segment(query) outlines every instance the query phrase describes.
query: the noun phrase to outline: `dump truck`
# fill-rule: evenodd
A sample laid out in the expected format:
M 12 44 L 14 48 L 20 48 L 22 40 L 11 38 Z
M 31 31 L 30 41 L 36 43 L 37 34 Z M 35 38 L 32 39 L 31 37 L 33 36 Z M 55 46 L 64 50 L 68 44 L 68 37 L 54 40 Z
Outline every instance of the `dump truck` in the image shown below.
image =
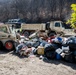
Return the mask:
M 66 34 L 68 31 L 66 28 L 65 30 L 64 23 L 61 21 L 52 21 L 50 22 L 38 24 L 26 24 L 22 23 L 21 25 L 21 29 L 24 35 L 27 36 L 28 36 L 38 30 L 41 32 L 48 33 L 48 32 L 50 28 L 51 32 L 49 35 L 52 33 L 55 34 Z M 69 32 L 73 32 L 73 29 L 69 29 L 69 31 Z
M 11 25 L 9 28 L 9 25 L 1 24 L 0 25 L 0 49 L 4 48 L 9 51 L 14 49 L 17 41 L 15 31 L 14 33 L 14 29 L 13 31 Z

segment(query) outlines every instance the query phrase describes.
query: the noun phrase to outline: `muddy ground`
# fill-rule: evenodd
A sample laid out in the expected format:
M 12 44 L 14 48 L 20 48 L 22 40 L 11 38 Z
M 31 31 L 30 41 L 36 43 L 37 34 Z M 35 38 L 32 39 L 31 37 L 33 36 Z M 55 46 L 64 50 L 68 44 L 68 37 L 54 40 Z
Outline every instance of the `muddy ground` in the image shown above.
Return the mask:
M 0 75 L 76 75 L 76 64 L 72 63 L 68 63 L 63 61 L 54 60 L 46 61 L 47 60 L 44 61 L 39 59 L 38 57 L 34 56 L 27 58 L 21 58 L 14 54 L 12 53 L 14 52 L 4 52 L 0 51 Z

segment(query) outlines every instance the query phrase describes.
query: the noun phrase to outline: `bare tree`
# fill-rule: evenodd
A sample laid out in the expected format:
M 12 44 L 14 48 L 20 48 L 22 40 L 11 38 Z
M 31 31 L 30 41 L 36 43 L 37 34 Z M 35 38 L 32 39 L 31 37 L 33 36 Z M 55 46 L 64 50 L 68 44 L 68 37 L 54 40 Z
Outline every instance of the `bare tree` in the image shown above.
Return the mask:
M 9 19 L 12 18 L 19 18 L 24 19 L 28 22 L 46 22 L 51 20 L 55 20 L 58 19 L 63 20 L 67 19 L 70 13 L 71 13 L 71 9 L 70 6 L 72 3 L 76 3 L 76 0 L 0 0 L 0 21 L 4 21 Z

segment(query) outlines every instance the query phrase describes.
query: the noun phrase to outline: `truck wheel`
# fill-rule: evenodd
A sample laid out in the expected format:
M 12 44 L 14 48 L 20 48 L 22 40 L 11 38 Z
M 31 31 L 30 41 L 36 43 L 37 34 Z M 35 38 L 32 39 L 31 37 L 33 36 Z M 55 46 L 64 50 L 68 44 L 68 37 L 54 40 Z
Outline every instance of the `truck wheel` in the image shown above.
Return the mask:
M 5 50 L 6 48 L 9 52 L 10 51 L 14 49 L 14 43 L 11 41 L 7 41 L 5 44 Z
M 25 37 L 29 37 L 29 32 L 25 31 L 24 34 Z
M 50 36 L 48 37 L 56 35 L 56 32 L 55 31 L 51 32 L 48 36 Z
M 30 33 L 30 35 L 34 33 L 32 30 Z
M 0 40 L 0 49 L 4 48 L 3 47 L 3 44 Z

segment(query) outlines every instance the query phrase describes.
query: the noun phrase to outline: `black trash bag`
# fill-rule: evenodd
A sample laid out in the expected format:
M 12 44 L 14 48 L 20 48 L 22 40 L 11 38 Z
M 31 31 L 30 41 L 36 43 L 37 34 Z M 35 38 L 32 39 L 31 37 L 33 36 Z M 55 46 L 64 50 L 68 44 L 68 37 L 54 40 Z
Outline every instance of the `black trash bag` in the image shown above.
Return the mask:
M 31 48 L 33 43 L 30 41 L 29 41 L 25 43 L 28 48 Z
M 66 61 L 72 63 L 74 62 L 74 59 L 73 52 L 69 52 L 65 54 L 64 59 Z
M 34 43 L 33 46 L 33 47 L 37 48 L 40 44 L 40 42 L 38 41 Z
M 51 46 L 45 48 L 44 51 L 44 56 L 48 58 L 49 59 L 55 59 L 55 57 L 56 55 L 54 46 L 51 45 Z
M 33 52 L 34 55 L 38 54 L 37 53 L 37 49 L 34 49 Z
M 62 44 L 60 43 L 52 43 L 52 45 L 55 49 L 55 50 L 59 48 L 62 48 Z
M 76 49 L 73 53 L 74 61 L 76 64 Z
M 0 40 L 0 49 L 3 49 L 3 44 Z
M 71 51 L 72 51 L 76 50 L 76 37 L 72 36 L 74 37 L 67 38 L 69 39 L 67 40 L 66 43 L 69 47 Z

